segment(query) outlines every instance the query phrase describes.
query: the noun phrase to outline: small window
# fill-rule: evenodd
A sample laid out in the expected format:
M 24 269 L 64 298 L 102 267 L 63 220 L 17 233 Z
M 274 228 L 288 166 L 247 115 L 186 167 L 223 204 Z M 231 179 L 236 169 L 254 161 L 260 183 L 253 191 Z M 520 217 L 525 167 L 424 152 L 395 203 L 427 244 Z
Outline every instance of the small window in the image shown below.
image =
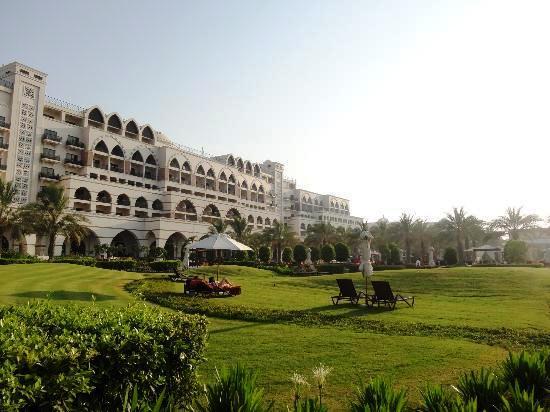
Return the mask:
M 40 76 L 36 74 L 35 73 L 34 78 L 35 78 L 41 81 L 42 80 L 44 79 Z
M 29 75 L 29 72 L 27 70 L 21 69 L 20 68 L 20 73 L 25 75 Z

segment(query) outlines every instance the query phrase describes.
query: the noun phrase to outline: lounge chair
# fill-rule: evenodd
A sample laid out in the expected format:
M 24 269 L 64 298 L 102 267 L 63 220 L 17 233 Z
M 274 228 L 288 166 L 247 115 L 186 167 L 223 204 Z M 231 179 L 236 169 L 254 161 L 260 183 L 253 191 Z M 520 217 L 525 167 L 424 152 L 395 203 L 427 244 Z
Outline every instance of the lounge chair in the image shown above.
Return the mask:
M 394 294 L 388 281 L 371 281 L 374 290 L 374 294 L 370 298 L 373 305 L 377 303 L 378 307 L 382 304 L 389 307 L 393 310 L 398 302 L 405 302 L 411 309 L 414 305 L 415 300 L 414 296 L 408 296 L 406 297 L 399 294 Z
M 184 290 L 184 294 L 191 295 L 198 295 L 203 297 L 230 296 L 236 296 L 241 294 L 241 287 L 237 285 L 232 285 L 226 288 L 222 288 L 214 286 L 207 282 L 201 279 L 197 279 L 187 278 L 185 282 Z
M 354 304 L 358 304 L 360 299 L 366 297 L 365 293 L 361 291 L 359 294 L 356 290 L 352 279 L 336 279 L 340 291 L 339 295 L 331 297 L 333 304 L 336 305 L 338 304 L 340 300 L 346 300 Z

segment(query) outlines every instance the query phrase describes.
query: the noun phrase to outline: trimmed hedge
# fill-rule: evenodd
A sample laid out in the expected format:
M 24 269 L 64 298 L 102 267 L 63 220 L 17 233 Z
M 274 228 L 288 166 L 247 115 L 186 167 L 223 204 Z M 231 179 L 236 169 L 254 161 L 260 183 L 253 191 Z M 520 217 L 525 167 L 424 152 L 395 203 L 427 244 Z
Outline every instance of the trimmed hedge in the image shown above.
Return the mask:
M 359 265 L 351 263 L 334 263 L 330 264 L 320 264 L 316 265 L 317 271 L 332 274 L 342 274 L 348 272 L 358 272 Z
M 293 270 L 285 266 L 271 265 L 258 265 L 257 268 L 260 269 L 272 271 L 278 273 L 276 274 L 285 275 L 289 275 L 293 274 Z
M 100 309 L 96 307 L 72 305 L 55 305 L 48 302 L 39 301 L 23 305 L 0 307 L 1 322 L 0 335 L 0 410 L 41 410 L 45 407 L 49 410 L 119 410 L 127 388 L 138 387 L 144 400 L 154 401 L 165 388 L 179 405 L 188 405 L 198 393 L 196 369 L 202 360 L 206 339 L 206 318 L 165 311 L 141 304 L 119 309 Z
M 72 257 L 66 256 L 68 257 L 57 257 L 50 261 L 48 262 L 55 263 L 66 263 L 82 265 L 87 266 L 95 266 L 96 264 L 96 259 L 92 257 Z
M 124 260 L 106 260 L 104 261 L 100 260 L 96 261 L 96 267 L 105 269 L 118 270 L 131 271 L 135 269 L 137 265 L 137 261 L 130 259 L 126 259 Z
M 149 263 L 150 268 L 154 272 L 162 272 L 173 271 L 179 268 L 181 263 L 181 261 L 177 260 L 162 260 L 160 261 L 154 261 Z
M 44 261 L 34 258 L 29 258 L 0 258 L 0 265 L 21 264 L 26 264 L 39 263 Z

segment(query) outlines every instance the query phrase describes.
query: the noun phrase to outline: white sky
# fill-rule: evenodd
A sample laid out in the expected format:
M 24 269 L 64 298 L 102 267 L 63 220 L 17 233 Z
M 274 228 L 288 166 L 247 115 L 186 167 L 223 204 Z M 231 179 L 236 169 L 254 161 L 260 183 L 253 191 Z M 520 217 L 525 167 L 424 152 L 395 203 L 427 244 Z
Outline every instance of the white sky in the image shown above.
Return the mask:
M 2 7 L 9 16 L 0 27 L 2 63 L 17 60 L 49 73 L 48 94 L 85 106 L 94 104 L 153 125 L 181 143 L 217 154 L 232 152 L 258 162 L 268 158 L 282 162 L 301 187 L 351 198 L 352 214 L 374 221 L 383 215 L 394 220 L 403 210 L 428 219 L 439 219 L 454 206 L 463 206 L 470 212 L 487 219 L 503 213 L 507 206 L 525 206 L 525 211 L 549 216 L 550 88 L 550 1 L 282 1 L 130 2 L 11 2 Z

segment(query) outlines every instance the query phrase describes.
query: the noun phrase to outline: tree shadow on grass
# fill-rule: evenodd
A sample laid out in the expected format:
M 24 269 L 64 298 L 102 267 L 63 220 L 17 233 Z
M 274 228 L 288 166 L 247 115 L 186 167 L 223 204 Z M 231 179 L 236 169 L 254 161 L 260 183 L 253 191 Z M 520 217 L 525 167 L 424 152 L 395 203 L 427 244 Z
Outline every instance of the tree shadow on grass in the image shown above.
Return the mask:
M 230 332 L 238 330 L 256 327 L 260 326 L 259 325 L 258 323 L 248 323 L 250 324 L 235 326 L 229 327 L 211 330 L 209 333 L 211 335 L 222 333 Z
M 332 314 L 343 317 L 352 317 L 365 316 L 371 314 L 392 313 L 393 311 L 386 307 L 370 306 L 368 307 L 363 304 L 357 305 L 349 303 L 341 303 L 337 305 L 331 304 L 312 308 L 306 311 L 312 313 L 332 312 Z
M 74 300 L 77 301 L 104 301 L 116 299 L 116 296 L 90 292 L 82 292 L 59 290 L 53 291 L 27 291 L 13 294 L 9 296 L 24 298 L 37 299 L 46 299 L 64 301 Z

